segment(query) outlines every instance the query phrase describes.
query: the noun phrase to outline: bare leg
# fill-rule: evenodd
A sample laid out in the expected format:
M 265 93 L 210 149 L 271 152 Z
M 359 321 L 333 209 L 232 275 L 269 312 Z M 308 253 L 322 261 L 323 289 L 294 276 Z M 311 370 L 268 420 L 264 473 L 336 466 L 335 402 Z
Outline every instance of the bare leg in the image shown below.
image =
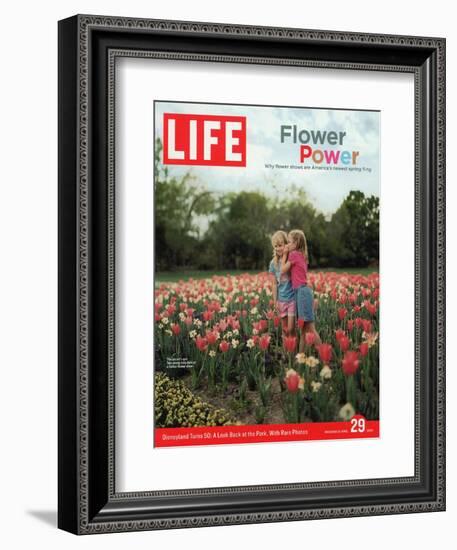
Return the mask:
M 287 323 L 288 335 L 291 336 L 294 334 L 295 330 L 295 317 L 293 316 L 288 316 L 287 321 Z
M 303 326 L 300 330 L 299 350 L 299 353 L 303 353 L 305 349 L 305 326 Z
M 315 344 L 316 346 L 322 343 L 319 335 L 315 327 L 315 323 L 313 322 L 305 322 L 303 329 L 304 329 L 304 332 L 311 332 L 315 334 Z

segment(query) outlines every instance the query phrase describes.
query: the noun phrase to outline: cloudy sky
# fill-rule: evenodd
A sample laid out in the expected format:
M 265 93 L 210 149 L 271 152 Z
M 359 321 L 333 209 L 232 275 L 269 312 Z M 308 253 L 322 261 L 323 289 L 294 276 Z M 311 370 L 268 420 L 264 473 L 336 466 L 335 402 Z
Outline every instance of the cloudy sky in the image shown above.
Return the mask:
M 185 103 L 155 102 L 155 137 L 163 137 L 163 113 L 174 113 L 229 115 L 247 116 L 247 167 L 169 166 L 170 171 L 178 176 L 190 171 L 201 185 L 216 194 L 239 190 L 259 191 L 274 198 L 286 195 L 293 187 L 304 189 L 313 205 L 327 216 L 333 213 L 351 190 L 361 190 L 367 195 L 379 196 L 380 138 L 380 113 L 375 111 L 361 111 L 303 108 Z M 290 139 L 281 144 L 280 133 L 281 125 L 297 126 L 298 131 L 303 130 L 347 132 L 342 146 L 327 144 L 312 146 L 318 148 L 360 151 L 355 170 L 308 170 L 265 167 L 274 164 L 301 166 L 299 155 L 300 144 Z

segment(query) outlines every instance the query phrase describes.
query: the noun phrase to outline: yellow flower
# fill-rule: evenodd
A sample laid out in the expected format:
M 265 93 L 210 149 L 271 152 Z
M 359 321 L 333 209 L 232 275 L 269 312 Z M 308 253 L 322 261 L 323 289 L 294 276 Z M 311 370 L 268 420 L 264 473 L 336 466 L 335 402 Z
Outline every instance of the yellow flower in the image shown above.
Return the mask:
M 306 358 L 305 363 L 309 368 L 315 368 L 319 364 L 319 360 L 316 358 L 312 356 L 310 356 Z
M 370 348 L 374 346 L 375 345 L 378 338 L 378 333 L 374 333 L 366 334 L 368 333 L 363 333 L 364 341 L 364 343 L 367 343 L 369 347 Z

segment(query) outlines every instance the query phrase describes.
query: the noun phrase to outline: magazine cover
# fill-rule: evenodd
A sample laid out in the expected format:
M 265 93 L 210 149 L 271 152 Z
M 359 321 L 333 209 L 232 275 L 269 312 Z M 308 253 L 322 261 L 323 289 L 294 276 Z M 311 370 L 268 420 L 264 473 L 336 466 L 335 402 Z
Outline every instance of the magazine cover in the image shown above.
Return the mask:
M 154 365 L 154 446 L 161 447 L 379 437 L 379 228 L 380 112 L 373 111 L 281 106 L 243 105 L 156 101 L 154 105 L 155 296 Z

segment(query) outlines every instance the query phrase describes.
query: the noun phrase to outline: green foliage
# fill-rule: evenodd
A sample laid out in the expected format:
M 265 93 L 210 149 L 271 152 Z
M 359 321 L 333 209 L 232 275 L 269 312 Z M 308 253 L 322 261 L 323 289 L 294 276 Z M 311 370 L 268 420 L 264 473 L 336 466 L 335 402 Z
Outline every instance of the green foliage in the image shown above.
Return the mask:
M 379 255 L 379 198 L 373 196 L 367 197 L 360 191 L 351 191 L 333 216 L 329 224 L 329 232 L 332 258 L 335 265 L 350 266 L 366 266 L 373 262 L 377 262 Z
M 214 200 L 210 193 L 200 187 L 193 179 L 189 173 L 180 179 L 170 175 L 168 168 L 163 166 L 160 161 L 162 149 L 162 143 L 158 139 L 156 143 L 154 192 L 155 190 L 155 238 L 157 269 L 162 270 L 174 266 L 186 266 L 192 263 L 193 250 L 198 246 L 200 234 L 198 226 L 195 222 L 195 216 L 210 214 L 214 207 Z
M 372 196 L 367 197 L 360 191 L 351 191 L 329 221 L 321 212 L 316 210 L 302 189 L 293 188 L 288 196 L 281 200 L 272 200 L 262 193 L 242 191 L 217 196 L 206 189 L 189 172 L 179 178 L 175 176 L 161 163 L 162 145 L 159 138 L 156 142 L 155 161 L 155 241 L 156 271 L 191 269 L 204 270 L 265 270 L 272 256 L 270 237 L 279 228 L 287 232 L 293 229 L 302 229 L 307 237 L 311 267 L 365 267 L 378 262 L 379 248 L 379 198 Z M 199 223 L 204 217 L 209 227 L 201 232 Z

